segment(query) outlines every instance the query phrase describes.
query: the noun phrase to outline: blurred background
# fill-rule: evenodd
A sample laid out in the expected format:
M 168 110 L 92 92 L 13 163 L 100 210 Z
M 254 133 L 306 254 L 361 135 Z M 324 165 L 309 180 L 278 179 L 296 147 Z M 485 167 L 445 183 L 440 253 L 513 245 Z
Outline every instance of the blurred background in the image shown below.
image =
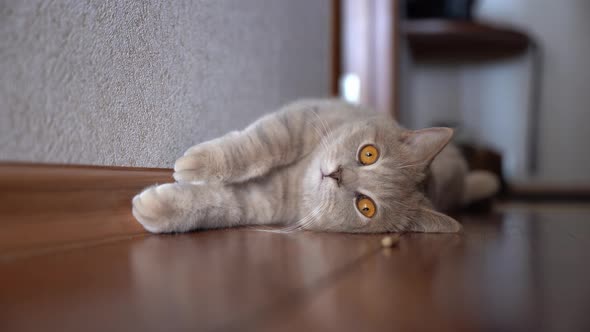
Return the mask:
M 5 0 L 0 2 L 0 161 L 152 167 L 169 167 L 188 146 L 242 127 L 284 103 L 300 97 L 340 96 L 392 114 L 409 129 L 443 124 L 457 128 L 456 139 L 470 159 L 472 167 L 493 169 L 521 192 L 551 192 L 555 194 L 589 195 L 590 191 L 590 158 L 586 144 L 590 139 L 590 132 L 585 128 L 590 121 L 590 72 L 588 65 L 590 50 L 590 2 L 585 0 L 292 0 L 206 1 L 83 1 Z
M 364 1 L 342 0 L 342 75 L 339 92 L 347 99 L 369 104 L 383 111 L 392 111 L 401 123 L 410 128 L 421 128 L 434 125 L 447 125 L 456 128 L 456 142 L 462 145 L 472 167 L 494 170 L 509 183 L 513 195 L 548 196 L 555 198 L 588 197 L 590 160 L 586 143 L 590 138 L 584 127 L 590 119 L 590 97 L 584 88 L 590 84 L 590 74 L 586 62 L 590 53 L 590 20 L 590 2 L 582 0 L 551 1 L 547 0 L 444 0 Z

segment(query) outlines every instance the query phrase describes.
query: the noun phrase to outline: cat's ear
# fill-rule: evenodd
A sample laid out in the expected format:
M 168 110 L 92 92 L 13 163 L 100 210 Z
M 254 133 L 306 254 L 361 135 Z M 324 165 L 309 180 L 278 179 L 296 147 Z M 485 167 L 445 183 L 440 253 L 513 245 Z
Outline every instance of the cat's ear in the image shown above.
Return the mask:
M 451 217 L 428 208 L 420 208 L 419 212 L 416 216 L 416 218 L 409 226 L 408 231 L 414 232 L 437 233 L 455 233 L 461 231 L 462 225 L 457 221 Z
M 450 141 L 453 135 L 453 130 L 450 128 L 438 127 L 424 129 L 404 132 L 401 137 L 401 141 L 407 148 L 412 163 L 428 165 Z

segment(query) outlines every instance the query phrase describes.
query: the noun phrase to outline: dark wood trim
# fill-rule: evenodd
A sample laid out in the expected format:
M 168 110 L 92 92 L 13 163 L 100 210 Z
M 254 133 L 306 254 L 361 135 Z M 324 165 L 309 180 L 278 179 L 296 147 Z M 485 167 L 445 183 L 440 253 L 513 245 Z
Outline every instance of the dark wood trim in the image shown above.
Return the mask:
M 146 187 L 156 183 L 173 182 L 171 169 L 163 169 L 78 165 L 62 165 L 15 163 L 0 163 L 0 259 L 10 256 L 16 252 L 23 253 L 47 252 L 57 248 L 75 247 L 78 243 L 104 242 L 110 239 L 145 234 L 144 230 L 135 220 L 131 214 L 131 198 Z
M 354 73 L 359 77 L 361 88 L 360 102 L 373 108 L 380 112 L 391 114 L 395 117 L 398 113 L 399 95 L 399 59 L 400 49 L 399 34 L 400 30 L 399 25 L 399 0 L 370 0 L 366 1 L 342 0 L 342 73 Z
M 509 184 L 504 198 L 508 200 L 528 201 L 537 202 L 570 202 L 574 203 L 579 202 L 590 202 L 590 184 L 583 184 L 573 185 L 545 183 L 525 183 L 521 184 Z
M 403 21 L 402 34 L 407 40 L 412 55 L 416 60 L 453 61 L 468 61 L 495 60 L 499 58 L 508 57 L 524 53 L 529 47 L 531 40 L 527 34 L 512 28 L 471 21 L 457 21 L 441 19 L 417 19 Z
M 342 56 L 341 51 L 341 29 L 342 21 L 341 17 L 342 13 L 342 5 L 341 0 L 332 0 L 331 5 L 331 92 L 333 96 L 339 96 L 339 81 L 340 79 L 342 66 L 341 61 Z
M 73 165 L 41 164 L 27 163 L 0 163 L 0 191 L 51 191 L 58 192 L 72 190 L 134 189 L 157 182 L 172 182 L 172 169 L 152 168 L 144 168 L 109 166 Z
M 394 0 L 392 6 L 393 13 L 392 14 L 392 36 L 393 40 L 392 53 L 392 83 L 391 92 L 393 93 L 392 102 L 392 114 L 394 118 L 399 119 L 401 100 L 400 92 L 401 93 L 401 53 L 401 25 L 403 14 L 402 12 L 403 8 L 401 0 Z
M 0 161 L 0 167 L 13 166 L 31 168 L 59 169 L 67 168 L 80 169 L 108 170 L 118 170 L 137 171 L 160 172 L 162 171 L 167 172 L 172 170 L 168 168 L 137 167 L 135 166 L 106 166 L 102 165 L 80 164 L 47 163 L 40 163 L 17 161 Z
M 398 94 L 399 50 L 399 28 L 398 1 L 382 0 L 376 0 L 374 4 L 374 14 L 375 18 L 374 31 L 375 44 L 374 57 L 375 68 L 373 70 L 374 80 L 375 100 L 376 108 L 381 111 L 390 113 L 396 118 L 398 114 L 398 104 L 399 98 Z

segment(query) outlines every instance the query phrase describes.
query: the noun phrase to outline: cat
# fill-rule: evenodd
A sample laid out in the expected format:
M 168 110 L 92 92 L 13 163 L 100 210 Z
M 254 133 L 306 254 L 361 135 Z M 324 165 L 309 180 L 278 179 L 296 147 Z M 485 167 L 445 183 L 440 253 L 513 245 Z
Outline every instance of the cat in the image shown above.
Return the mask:
M 459 232 L 463 227 L 456 220 L 440 211 L 449 211 L 475 200 L 492 196 L 499 186 L 492 174 L 469 172 L 465 161 L 457 149 L 449 143 L 453 134 L 453 129 L 439 127 L 419 130 L 406 130 L 389 117 L 336 99 L 310 99 L 289 103 L 276 112 L 264 116 L 242 131 L 231 132 L 219 138 L 193 146 L 174 165 L 174 178 L 176 182 L 149 187 L 133 198 L 133 216 L 151 233 L 164 233 L 252 225 L 263 227 L 277 224 L 279 231 L 305 230 L 362 233 L 403 232 Z

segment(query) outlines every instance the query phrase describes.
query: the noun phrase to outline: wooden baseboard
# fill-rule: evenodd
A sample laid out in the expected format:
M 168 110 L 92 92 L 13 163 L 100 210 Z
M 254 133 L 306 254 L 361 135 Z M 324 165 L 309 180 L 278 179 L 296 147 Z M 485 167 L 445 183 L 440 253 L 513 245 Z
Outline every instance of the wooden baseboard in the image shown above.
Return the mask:
M 524 183 L 516 184 L 512 183 L 508 187 L 505 198 L 509 200 L 540 202 L 590 202 L 590 185 L 586 184 L 567 184 L 545 183 Z
M 508 187 L 505 198 L 509 200 L 516 201 L 541 202 L 566 202 L 571 203 L 586 202 L 590 202 L 590 185 L 582 184 L 567 184 L 545 183 L 522 183 L 516 184 L 512 183 Z
M 142 189 L 156 183 L 172 182 L 172 170 L 125 167 L 115 167 L 13 163 L 0 163 L 0 259 L 23 253 L 42 252 L 55 248 L 75 246 L 80 243 L 104 242 L 112 239 L 145 234 L 143 228 L 136 222 L 131 213 L 131 198 Z

